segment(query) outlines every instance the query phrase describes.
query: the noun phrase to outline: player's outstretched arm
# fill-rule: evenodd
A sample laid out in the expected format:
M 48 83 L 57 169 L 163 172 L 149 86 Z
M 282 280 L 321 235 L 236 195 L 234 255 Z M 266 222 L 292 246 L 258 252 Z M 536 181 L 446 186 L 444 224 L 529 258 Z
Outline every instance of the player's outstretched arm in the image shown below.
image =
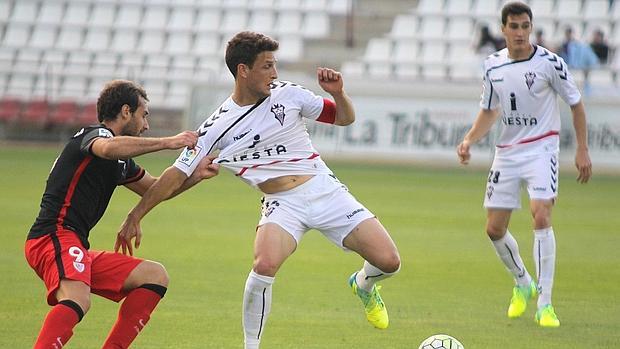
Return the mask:
M 216 176 L 219 172 L 219 164 L 213 163 L 215 156 L 209 155 L 202 159 L 190 177 L 175 167 L 171 165 L 155 182 L 152 176 L 142 186 L 148 185 L 148 187 L 139 189 L 130 187 L 134 192 L 142 195 L 140 202 L 132 209 L 123 223 L 117 237 L 115 245 L 115 253 L 121 248 L 124 255 L 129 251 L 129 255 L 133 255 L 133 249 L 131 245 L 131 240 L 135 238 L 135 247 L 139 248 L 142 234 L 140 224 L 141 219 L 153 208 L 163 201 L 173 197 L 192 187 L 201 181 Z
M 194 148 L 198 139 L 198 134 L 194 131 L 185 131 L 174 136 L 159 138 L 121 136 L 106 138 L 101 137 L 94 140 L 91 146 L 91 150 L 93 154 L 101 158 L 114 160 L 117 159 L 126 159 L 152 152 L 167 149 L 179 149 L 185 147 Z
M 488 133 L 498 116 L 497 110 L 489 109 L 481 109 L 476 118 L 472 126 L 462 141 L 457 147 L 456 151 L 459 158 L 460 163 L 465 165 L 468 164 L 471 157 L 470 151 L 470 147 L 481 139 L 485 135 Z
M 336 125 L 345 126 L 354 122 L 355 118 L 355 112 L 352 101 L 346 93 L 344 89 L 343 81 L 341 73 L 329 68 L 318 67 L 317 70 L 317 76 L 320 87 L 332 96 L 336 105 L 336 116 L 334 124 Z
M 575 165 L 579 173 L 577 179 L 578 182 L 583 183 L 587 183 L 592 174 L 592 166 L 589 154 L 587 139 L 587 129 L 585 109 L 582 100 L 580 102 L 572 106 L 571 109 L 573 120 L 573 124 L 576 136 L 577 146 L 575 157 Z
M 163 172 L 159 179 L 146 191 L 139 202 L 129 213 L 122 225 L 117 237 L 114 249 L 117 253 L 121 248 L 123 254 L 128 253 L 133 256 L 133 250 L 131 242 L 135 237 L 135 248 L 139 248 L 142 234 L 140 224 L 141 220 L 150 210 L 169 197 L 177 190 L 178 190 L 188 177 L 181 171 L 175 167 L 171 166 Z

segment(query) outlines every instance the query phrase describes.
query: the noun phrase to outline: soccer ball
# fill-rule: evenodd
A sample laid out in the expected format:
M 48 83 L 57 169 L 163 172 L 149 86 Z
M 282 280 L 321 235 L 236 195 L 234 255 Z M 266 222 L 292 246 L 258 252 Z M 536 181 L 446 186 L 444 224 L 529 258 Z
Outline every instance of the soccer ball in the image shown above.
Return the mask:
M 433 335 L 424 340 L 420 345 L 418 349 L 464 349 L 464 346 L 456 339 L 448 335 L 442 334 L 436 334 L 438 335 Z

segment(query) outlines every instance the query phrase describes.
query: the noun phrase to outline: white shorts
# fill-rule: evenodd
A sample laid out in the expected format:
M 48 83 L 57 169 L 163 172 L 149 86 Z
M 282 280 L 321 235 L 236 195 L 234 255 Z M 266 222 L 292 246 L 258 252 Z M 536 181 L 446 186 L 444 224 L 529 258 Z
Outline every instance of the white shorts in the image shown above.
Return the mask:
M 551 200 L 556 198 L 558 194 L 559 184 L 559 166 L 557 153 L 542 153 L 531 156 L 515 158 L 495 158 L 489 173 L 484 201 L 484 207 L 489 208 L 496 208 L 517 209 L 521 208 L 520 191 L 522 184 L 526 185 L 530 200 Z
M 343 245 L 343 240 L 356 226 L 366 219 L 376 216 L 354 198 L 349 192 L 346 186 L 341 183 L 333 175 L 321 174 L 315 176 L 306 182 L 290 190 L 273 194 L 265 194 L 262 200 L 261 218 L 258 224 L 273 223 L 277 224 L 289 233 L 299 243 L 304 234 L 311 229 L 315 229 L 319 231 L 331 241 L 342 249 L 347 250 Z

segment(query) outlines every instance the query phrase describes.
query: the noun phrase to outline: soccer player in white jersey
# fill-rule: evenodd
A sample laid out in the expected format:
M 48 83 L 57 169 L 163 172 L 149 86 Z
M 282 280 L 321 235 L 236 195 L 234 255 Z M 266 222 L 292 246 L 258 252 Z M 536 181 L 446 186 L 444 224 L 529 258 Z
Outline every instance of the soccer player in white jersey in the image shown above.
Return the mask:
M 528 6 L 519 2 L 506 3 L 502 10 L 502 30 L 508 47 L 489 56 L 484 63 L 484 88 L 480 103 L 481 109 L 472 127 L 457 148 L 457 154 L 462 164 L 467 164 L 470 158 L 470 147 L 486 135 L 499 116 L 503 127 L 496 147 L 494 160 L 489 173 L 484 205 L 487 209 L 486 230 L 499 257 L 516 281 L 508 312 L 510 318 L 520 317 L 525 311 L 528 300 L 538 295 L 538 309 L 535 316 L 536 322 L 543 327 L 558 327 L 560 323 L 551 304 L 551 294 L 554 276 L 556 244 L 551 219 L 551 212 L 558 192 L 559 168 L 558 162 L 560 119 L 558 95 L 570 106 L 572 114 L 577 143 L 575 164 L 579 172 L 577 180 L 585 184 L 591 176 L 591 163 L 588 152 L 585 110 L 578 90 L 562 59 L 542 46 L 531 46 L 529 39 L 532 29 L 532 12 Z M 512 211 L 520 208 L 520 186 L 523 182 L 526 186 L 530 199 L 530 208 L 533 219 L 534 239 L 533 253 L 536 266 L 537 282 L 528 273 L 520 256 L 517 242 L 507 229 Z
M 130 245 L 133 237 L 137 248 L 140 241 L 140 221 L 149 210 L 168 197 L 189 176 L 204 157 L 217 155 L 213 162 L 233 172 L 235 176 L 264 193 L 261 217 L 256 231 L 254 263 L 246 282 L 243 301 L 243 322 L 246 348 L 258 348 L 271 305 L 271 290 L 277 270 L 295 250 L 303 235 L 310 229 L 316 229 L 342 249 L 355 251 L 365 260 L 362 268 L 349 277 L 349 285 L 362 301 L 369 322 L 381 329 L 388 327 L 388 315 L 375 283 L 395 274 L 400 269 L 400 258 L 396 247 L 388 233 L 375 216 L 349 193 L 346 187 L 337 180 L 313 146 L 305 126 L 304 118 L 344 126 L 354 123 L 355 115 L 353 104 L 345 92 L 341 74 L 331 69 L 317 68 L 318 83 L 333 99 L 325 99 L 294 83 L 277 80 L 275 52 L 279 43 L 259 33 L 241 32 L 229 41 L 226 52 L 226 64 L 235 78 L 234 92 L 200 127 L 198 145 L 193 149 L 186 149 L 129 214 L 118 236 L 118 243 L 123 246 Z

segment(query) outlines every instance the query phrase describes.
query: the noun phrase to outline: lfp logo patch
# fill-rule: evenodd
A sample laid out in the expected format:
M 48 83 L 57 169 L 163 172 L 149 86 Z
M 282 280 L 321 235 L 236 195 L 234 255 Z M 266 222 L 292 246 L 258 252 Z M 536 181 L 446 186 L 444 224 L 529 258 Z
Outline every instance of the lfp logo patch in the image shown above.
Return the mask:
M 185 148 L 184 152 L 181 155 L 179 161 L 189 167 L 191 167 L 192 164 L 197 157 L 201 152 L 202 148 L 196 145 L 193 149 Z

